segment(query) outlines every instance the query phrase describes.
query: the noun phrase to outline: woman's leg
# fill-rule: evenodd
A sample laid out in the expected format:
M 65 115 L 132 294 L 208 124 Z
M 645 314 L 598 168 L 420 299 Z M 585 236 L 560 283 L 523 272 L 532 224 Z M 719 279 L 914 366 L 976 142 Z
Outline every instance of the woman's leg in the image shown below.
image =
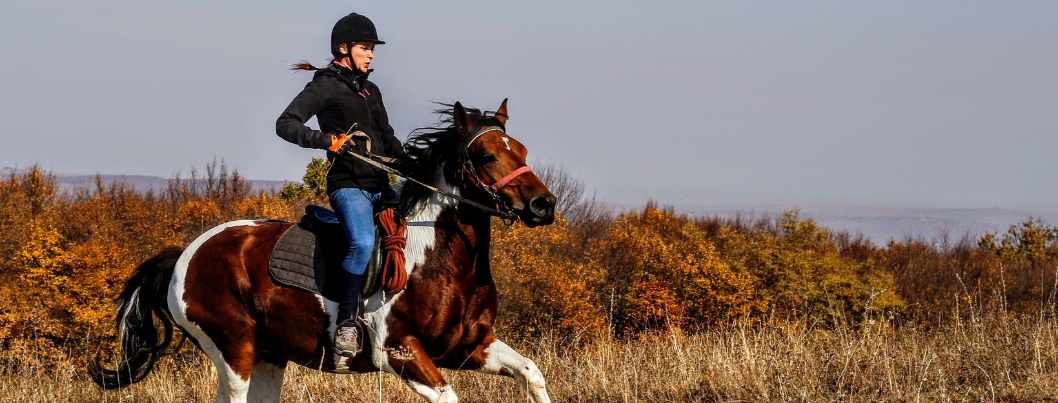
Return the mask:
M 349 250 L 341 266 L 347 272 L 346 297 L 339 303 L 336 321 L 339 326 L 335 336 L 335 350 L 340 354 L 350 356 L 354 355 L 359 347 L 354 318 L 358 312 L 363 275 L 370 258 L 374 242 L 373 205 L 380 195 L 355 188 L 338 189 L 330 195 L 331 203 L 349 243 Z
M 330 195 L 331 202 L 344 233 L 349 243 L 349 251 L 342 263 L 342 268 L 350 274 L 363 275 L 370 258 L 371 249 L 374 243 L 373 205 L 379 198 L 379 193 L 371 193 L 357 188 L 347 188 L 337 190 Z

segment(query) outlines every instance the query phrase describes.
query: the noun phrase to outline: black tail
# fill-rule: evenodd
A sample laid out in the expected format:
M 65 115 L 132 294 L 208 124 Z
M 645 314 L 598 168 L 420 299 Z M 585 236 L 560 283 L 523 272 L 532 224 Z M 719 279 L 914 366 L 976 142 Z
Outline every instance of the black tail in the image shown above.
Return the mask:
M 141 264 L 127 282 L 117 301 L 119 305 L 116 322 L 120 339 L 122 354 L 122 360 L 117 362 L 116 369 L 104 369 L 99 358 L 88 363 L 88 372 L 93 381 L 105 389 L 114 389 L 123 387 L 139 381 L 148 375 L 156 362 L 165 352 L 173 340 L 173 322 L 168 311 L 167 297 L 169 285 L 178 259 L 183 252 L 182 248 L 170 247 Z M 154 317 L 158 318 L 162 325 L 164 331 L 159 341 L 159 333 L 154 322 Z

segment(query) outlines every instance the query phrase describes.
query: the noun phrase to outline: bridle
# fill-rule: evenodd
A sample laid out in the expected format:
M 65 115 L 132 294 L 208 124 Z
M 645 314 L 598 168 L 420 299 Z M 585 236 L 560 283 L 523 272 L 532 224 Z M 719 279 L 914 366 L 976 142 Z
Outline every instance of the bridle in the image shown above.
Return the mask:
M 490 185 L 485 184 L 484 182 L 477 174 L 472 163 L 469 158 L 469 149 L 473 143 L 485 134 L 492 132 L 498 132 L 502 135 L 506 134 L 503 128 L 498 126 L 488 126 L 482 128 L 474 134 L 461 150 L 461 178 L 465 185 L 468 183 L 488 195 L 493 201 L 496 210 L 514 215 L 514 210 L 499 196 L 498 191 L 507 185 L 516 178 L 527 173 L 533 172 L 532 168 L 526 165 L 516 169 L 494 183 Z M 506 217 L 500 216 L 506 223 Z
M 461 164 L 461 178 L 464 184 L 468 183 L 487 194 L 492 200 L 494 206 L 489 206 L 422 182 L 408 176 L 395 169 L 378 162 L 381 161 L 389 163 L 396 162 L 394 158 L 383 157 L 370 153 L 370 140 L 367 135 L 361 132 L 352 132 L 353 127 L 347 132 L 351 132 L 350 137 L 362 137 L 367 138 L 366 156 L 355 153 L 351 148 L 345 149 L 347 153 L 367 163 L 388 173 L 396 175 L 430 190 L 474 207 L 484 212 L 502 219 L 505 224 L 510 225 L 517 221 L 518 217 L 513 208 L 499 196 L 498 191 L 519 176 L 534 171 L 527 165 L 516 169 L 491 185 L 485 184 L 477 174 L 472 163 L 469 158 L 469 148 L 476 140 L 487 133 L 496 131 L 505 134 L 503 128 L 496 126 L 486 126 L 477 131 L 463 147 L 460 154 Z

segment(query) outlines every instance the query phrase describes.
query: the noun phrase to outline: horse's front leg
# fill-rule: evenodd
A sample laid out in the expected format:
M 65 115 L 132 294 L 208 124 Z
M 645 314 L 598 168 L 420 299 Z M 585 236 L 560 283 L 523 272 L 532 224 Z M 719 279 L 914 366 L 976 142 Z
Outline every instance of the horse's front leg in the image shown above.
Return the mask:
M 451 385 L 447 384 L 435 365 L 416 338 L 408 337 L 395 346 L 387 348 L 386 355 L 389 367 L 385 369 L 400 377 L 414 390 L 432 403 L 457 403 L 458 399 Z
M 520 354 L 500 340 L 494 338 L 491 343 L 484 344 L 473 353 L 468 361 L 476 362 L 480 366 L 477 370 L 482 372 L 513 377 L 521 384 L 526 387 L 534 403 L 551 403 L 547 392 L 543 375 L 534 362 Z

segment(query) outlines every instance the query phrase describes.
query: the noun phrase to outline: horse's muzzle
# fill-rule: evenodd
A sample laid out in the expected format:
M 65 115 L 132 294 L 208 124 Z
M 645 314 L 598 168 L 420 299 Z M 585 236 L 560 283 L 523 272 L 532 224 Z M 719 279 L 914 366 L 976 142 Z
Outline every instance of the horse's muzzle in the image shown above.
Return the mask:
M 538 196 L 531 201 L 522 218 L 528 226 L 533 227 L 541 225 L 548 225 L 554 222 L 555 218 L 555 211 L 556 197 L 550 194 L 542 196 Z

